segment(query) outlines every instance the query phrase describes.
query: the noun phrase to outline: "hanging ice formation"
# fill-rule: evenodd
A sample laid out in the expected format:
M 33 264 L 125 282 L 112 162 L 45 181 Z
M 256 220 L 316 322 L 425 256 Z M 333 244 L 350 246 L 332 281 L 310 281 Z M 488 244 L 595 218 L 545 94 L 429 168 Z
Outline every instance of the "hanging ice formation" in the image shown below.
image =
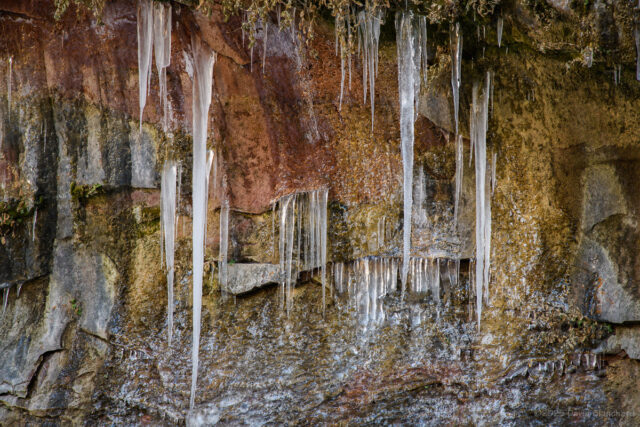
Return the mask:
M 8 105 L 9 111 L 11 108 L 11 103 L 12 83 L 12 65 L 13 59 L 11 56 L 9 59 L 9 69 L 8 76 L 7 93 Z
M 460 28 L 460 24 L 456 23 L 450 34 L 450 44 L 452 76 L 451 77 L 453 101 L 454 105 L 455 135 L 458 135 L 459 131 L 459 92 L 461 84 L 462 47 L 463 37 Z
M 366 102 L 367 94 L 367 83 L 369 86 L 369 94 L 371 110 L 371 119 L 372 131 L 374 124 L 375 83 L 378 70 L 378 51 L 380 31 L 380 27 L 384 19 L 384 15 L 381 10 L 375 11 L 367 9 L 358 13 L 359 37 L 359 41 L 362 47 L 363 90 L 363 102 Z
M 455 183 L 454 215 L 454 230 L 457 230 L 459 213 L 460 205 L 460 198 L 462 189 L 463 173 L 464 164 L 463 163 L 463 139 L 462 135 L 456 135 L 456 160 Z
M 347 39 L 344 33 L 345 27 L 345 18 L 342 13 L 338 13 L 336 17 L 335 25 L 336 37 L 336 55 L 338 52 L 338 46 L 340 49 L 341 71 L 340 93 L 339 104 L 339 111 L 341 111 L 341 107 L 343 98 L 344 91 L 345 71 L 345 56 L 348 55 L 350 56 L 350 51 L 348 51 Z M 346 19 L 349 20 L 349 16 L 347 15 Z M 348 53 L 344 51 L 347 49 Z
M 227 197 L 223 194 L 220 211 L 220 231 L 219 254 L 219 281 L 222 289 L 226 289 L 228 278 L 227 258 L 228 254 L 228 237 L 229 215 L 229 203 Z
M 140 128 L 142 128 L 142 118 L 150 83 L 151 73 L 152 52 L 155 52 L 156 63 L 159 79 L 159 86 L 163 109 L 163 128 L 166 132 L 168 110 L 166 80 L 166 68 L 170 65 L 171 47 L 171 6 L 149 0 L 140 0 L 138 4 L 137 18 L 138 55 L 139 77 Z
M 397 289 L 398 263 L 396 258 L 388 257 L 368 257 L 356 260 L 349 264 L 337 263 L 333 265 L 333 281 L 337 291 L 342 294 L 346 294 L 350 305 L 355 307 L 363 324 L 379 323 L 384 321 L 385 316 L 382 298 Z
M 193 233 L 192 237 L 193 275 L 193 328 L 192 351 L 192 379 L 190 401 L 190 407 L 193 408 L 195 401 L 195 393 L 197 380 L 202 291 L 205 228 L 206 220 L 206 203 L 207 199 L 206 188 L 207 184 L 206 171 L 207 164 L 206 147 L 208 115 L 212 92 L 213 76 L 213 67 L 217 55 L 200 41 L 194 38 L 192 42 L 193 68 L 193 154 L 192 187 Z
M 504 20 L 502 16 L 500 16 L 497 21 L 497 39 L 498 47 L 501 47 L 501 45 L 503 30 Z
M 636 50 L 637 57 L 636 60 L 636 78 L 639 82 L 640 80 L 640 27 L 636 25 L 634 29 L 634 34 Z
M 168 297 L 167 316 L 168 340 L 168 345 L 171 346 L 173 330 L 173 308 L 174 260 L 176 229 L 176 190 L 177 164 L 173 161 L 166 161 L 162 170 L 161 181 L 161 244 L 164 249 L 164 256 L 167 273 L 167 293 Z
M 461 193 L 463 174 L 463 141 L 462 137 L 459 133 L 459 93 L 461 82 L 462 49 L 463 37 L 460 28 L 460 24 L 456 23 L 450 34 L 451 70 L 451 80 L 454 108 L 456 155 L 456 166 L 454 204 L 454 230 L 457 229 L 459 210 L 459 201 Z M 498 25 L 498 35 L 499 45 L 501 40 L 502 18 L 499 18 Z
M 488 163 L 486 145 L 486 137 L 488 125 L 488 117 L 491 77 L 490 72 L 487 72 L 483 90 L 478 82 L 474 82 L 472 94 L 471 119 L 470 127 L 471 143 L 475 149 L 476 197 L 476 255 L 475 276 L 476 308 L 478 328 L 480 327 L 483 299 L 488 300 L 488 287 L 490 275 L 491 231 L 491 199 L 490 195 L 491 183 L 488 183 L 487 168 Z
M 396 28 L 398 64 L 399 96 L 400 102 L 400 123 L 403 169 L 404 209 L 402 283 L 406 288 L 411 242 L 412 195 L 413 177 L 413 166 L 414 124 L 417 116 L 416 107 L 421 84 L 421 73 L 423 67 L 426 63 L 422 58 L 426 53 L 426 21 L 424 17 L 415 17 L 411 11 L 397 13 L 395 22 Z
M 273 215 L 279 214 L 279 259 L 282 293 L 288 313 L 292 303 L 292 291 L 299 272 L 321 268 L 323 310 L 325 306 L 326 290 L 327 217 L 327 209 L 328 189 L 324 188 L 307 192 L 294 193 L 280 198 L 274 205 Z

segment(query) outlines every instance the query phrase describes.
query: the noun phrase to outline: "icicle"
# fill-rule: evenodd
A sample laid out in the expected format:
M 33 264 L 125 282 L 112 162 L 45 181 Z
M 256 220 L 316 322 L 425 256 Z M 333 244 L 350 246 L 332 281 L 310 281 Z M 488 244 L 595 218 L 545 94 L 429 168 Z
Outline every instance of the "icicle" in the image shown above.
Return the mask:
M 352 48 L 352 44 L 351 21 L 351 16 L 348 12 L 347 19 L 347 33 L 348 37 L 347 41 L 348 53 L 348 73 L 349 91 L 351 91 L 352 85 L 352 58 L 351 60 L 352 54 L 351 52 Z
M 404 188 L 403 257 L 402 278 L 403 290 L 406 288 L 411 244 L 411 220 L 412 214 L 413 166 L 414 124 L 416 117 L 416 97 L 419 91 L 421 61 L 419 57 L 420 52 L 419 29 L 419 20 L 414 21 L 414 14 L 410 11 L 400 12 L 396 15 L 396 24 L 399 86 L 401 143 L 402 148 Z
M 496 170 L 497 156 L 497 152 L 494 150 L 492 153 L 491 175 L 491 195 L 493 196 L 495 191 L 496 181 Z
M 142 131 L 142 125 L 143 111 L 146 104 L 146 99 L 148 92 L 148 87 L 151 71 L 151 61 L 153 42 L 153 2 L 150 0 L 140 0 L 138 4 L 137 15 L 138 62 L 139 70 L 139 94 L 140 116 L 140 134 Z
M 155 58 L 159 81 L 159 96 L 162 101 L 163 113 L 163 130 L 167 132 L 167 120 L 168 108 L 166 78 L 166 68 L 170 65 L 171 47 L 171 6 L 161 3 L 153 2 L 153 41 Z M 149 69 L 151 63 L 149 59 Z
M 7 92 L 8 106 L 9 112 L 11 109 L 11 105 L 12 85 L 12 68 L 13 58 L 9 56 L 9 66 L 8 79 Z
M 476 305 L 478 328 L 481 320 L 483 297 L 488 301 L 488 286 L 490 266 L 491 211 L 491 199 L 488 195 L 487 178 L 486 136 L 488 124 L 488 111 L 491 79 L 489 71 L 485 79 L 484 91 L 480 95 L 480 87 L 477 81 L 473 84 L 471 118 L 473 131 L 471 136 L 476 152 L 475 160 L 476 182 L 476 266 L 475 270 L 476 292 Z
M 245 46 L 245 25 L 247 22 L 246 15 L 247 15 L 245 10 L 243 17 L 243 20 L 241 24 L 242 36 L 242 43 L 243 49 Z
M 4 316 L 8 302 L 9 296 L 9 292 L 10 288 L 8 287 L 6 287 L 3 291 L 3 306 L 2 315 Z
M 219 230 L 220 234 L 219 251 L 219 281 L 222 289 L 226 289 L 228 278 L 228 267 L 227 269 L 228 262 L 227 258 L 228 254 L 228 240 L 229 212 L 229 203 L 225 194 L 222 201 L 220 212 L 220 223 Z
M 163 241 L 165 263 L 167 271 L 167 291 L 168 295 L 167 316 L 168 340 L 168 345 L 171 346 L 173 331 L 174 268 L 174 257 L 176 217 L 176 189 L 177 167 L 176 162 L 169 161 L 164 164 L 161 177 L 161 223 L 162 227 L 161 238 Z
M 36 230 L 36 226 L 38 210 L 36 207 L 34 214 L 34 216 L 32 226 L 32 241 L 35 241 Z
M 268 28 L 268 19 L 264 19 L 263 32 L 264 33 L 263 40 L 263 55 L 262 72 L 264 76 L 265 70 L 266 61 L 267 53 L 267 48 Z
M 454 29 L 452 29 L 450 36 L 451 62 L 452 66 L 452 75 L 451 79 L 453 96 L 455 128 L 455 134 L 458 135 L 459 131 L 459 92 L 461 84 L 462 47 L 463 39 L 462 34 L 460 31 L 460 24 L 456 22 Z
M 464 164 L 463 166 L 463 138 L 461 134 L 456 137 L 456 163 L 455 182 L 454 217 L 454 230 L 457 230 L 458 221 L 459 217 L 459 206 L 461 193 L 462 189 L 463 173 Z
M 636 78 L 639 82 L 640 80 L 640 27 L 636 26 L 634 29 L 634 35 L 636 50 L 637 57 L 636 60 Z
M 215 154 L 213 150 L 208 150 L 207 153 L 206 171 L 205 176 L 206 177 L 205 182 L 205 195 L 206 193 L 205 209 L 208 209 L 209 195 L 210 194 L 209 187 L 210 178 L 212 165 L 214 160 Z M 207 228 L 207 224 L 205 220 L 204 234 L 205 238 L 203 250 L 206 252 L 206 244 Z
M 502 38 L 503 30 L 504 20 L 502 16 L 500 16 L 497 21 L 497 37 L 498 47 L 501 47 Z
M 194 69 L 193 78 L 193 160 L 192 179 L 193 233 L 192 237 L 193 267 L 193 328 L 192 351 L 192 379 L 190 401 L 190 407 L 194 408 L 197 378 L 202 296 L 204 234 L 206 219 L 206 146 L 208 115 L 212 92 L 213 76 L 213 67 L 217 55 L 196 38 L 192 42 L 193 64 Z
M 340 103 L 338 107 L 338 111 L 342 111 L 342 97 L 344 93 L 344 76 L 345 72 L 344 67 L 344 57 L 345 55 L 344 50 L 344 46 L 341 45 L 340 48 Z
M 328 191 L 329 190 L 325 189 L 319 191 L 320 201 L 319 206 L 321 219 L 320 224 L 320 254 L 322 286 L 323 310 L 323 316 L 326 305 L 325 297 L 326 289 L 326 271 L 327 249 L 327 213 Z

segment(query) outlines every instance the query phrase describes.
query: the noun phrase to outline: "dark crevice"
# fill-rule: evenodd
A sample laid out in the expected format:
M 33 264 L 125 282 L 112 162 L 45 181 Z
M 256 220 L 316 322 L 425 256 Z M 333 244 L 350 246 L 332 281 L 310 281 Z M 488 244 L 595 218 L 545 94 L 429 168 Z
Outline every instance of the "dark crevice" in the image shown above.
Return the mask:
M 27 391 L 25 399 L 29 399 L 32 395 L 36 388 L 37 381 L 43 366 L 54 354 L 65 350 L 63 349 L 58 349 L 54 350 L 47 351 L 40 355 L 38 361 L 38 365 L 27 386 Z

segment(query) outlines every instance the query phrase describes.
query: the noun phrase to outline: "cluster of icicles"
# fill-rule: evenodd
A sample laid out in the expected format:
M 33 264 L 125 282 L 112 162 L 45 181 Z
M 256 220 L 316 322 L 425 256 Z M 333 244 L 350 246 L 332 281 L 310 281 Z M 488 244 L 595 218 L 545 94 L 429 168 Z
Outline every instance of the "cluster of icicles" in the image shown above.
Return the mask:
M 353 308 L 357 311 L 360 322 L 365 325 L 380 324 L 385 320 L 385 313 L 383 309 L 384 297 L 398 290 L 399 259 L 395 257 L 376 257 L 372 256 L 358 259 L 349 263 L 337 262 L 333 264 L 333 283 L 337 293 L 347 295 L 348 306 Z M 401 288 L 402 299 L 408 291 L 415 295 L 424 295 L 429 294 L 434 302 L 440 303 L 442 291 L 441 283 L 449 284 L 449 289 L 457 288 L 460 274 L 460 259 L 429 257 L 412 257 L 409 262 L 409 270 L 407 284 Z
M 327 211 L 328 189 L 324 188 L 316 190 L 291 194 L 283 197 L 273 203 L 272 219 L 278 218 L 279 226 L 279 242 L 278 247 L 282 294 L 288 315 L 292 304 L 292 291 L 300 272 L 320 268 L 322 285 L 322 301 L 323 311 L 326 304 L 326 274 L 327 252 Z M 272 232 L 275 240 L 275 225 L 272 223 Z
M 404 224 L 401 268 L 397 258 L 363 258 L 346 267 L 341 263 L 333 264 L 334 287 L 353 296 L 355 304 L 366 320 L 378 322 L 385 318 L 380 298 L 398 289 L 397 278 L 401 278 L 402 292 L 430 293 L 436 302 L 440 300 L 442 261 L 450 284 L 458 284 L 459 261 L 411 257 L 411 243 L 414 130 L 421 90 L 427 83 L 427 18 L 406 10 L 396 15 L 401 144 L 403 163 Z M 209 179 L 215 156 L 215 152 L 206 149 L 207 121 L 213 82 L 213 70 L 216 54 L 194 36 L 191 47 L 193 90 L 193 149 L 192 194 L 193 228 L 192 236 L 193 284 L 192 380 L 190 406 L 194 406 L 198 364 L 203 273 Z M 322 189 L 286 195 L 273 203 L 273 228 L 275 253 L 275 220 L 277 216 L 279 228 L 278 250 L 283 304 L 289 313 L 292 303 L 292 291 L 300 272 L 320 269 L 324 311 L 327 285 L 327 215 L 328 189 Z M 474 84 L 471 111 L 471 153 L 475 150 L 476 188 L 476 286 L 478 328 L 480 323 L 483 298 L 487 300 L 490 263 L 491 214 L 491 190 L 495 184 L 495 153 L 490 178 L 486 173 L 488 163 L 486 143 L 491 77 L 488 73 L 485 85 Z M 147 0 L 140 0 L 138 11 L 138 46 L 141 130 L 143 113 L 151 77 L 151 55 L 155 52 L 163 114 L 163 129 L 167 130 L 167 102 L 166 69 L 170 65 L 171 49 L 171 6 Z M 349 72 L 349 89 L 351 85 L 351 48 L 354 26 L 357 33 L 358 53 L 362 61 L 364 101 L 369 93 L 373 130 L 374 116 L 375 80 L 378 69 L 378 43 L 384 16 L 382 11 L 363 10 L 357 14 L 357 21 L 352 25 L 350 16 L 338 15 L 336 21 L 336 51 L 340 47 L 341 63 L 340 108 L 344 92 L 346 61 Z M 163 259 L 167 269 L 168 303 L 168 339 L 171 344 L 173 332 L 173 303 L 174 257 L 177 222 L 176 211 L 180 201 L 181 167 L 180 161 L 168 160 L 162 169 L 161 188 L 161 216 Z M 451 30 L 452 83 L 456 137 L 456 180 L 454 222 L 457 226 L 462 177 L 463 139 L 459 132 L 458 119 L 462 56 L 462 34 L 458 23 Z M 225 178 L 223 179 L 220 215 L 219 279 L 223 289 L 227 282 L 227 263 L 229 212 Z M 262 25 L 265 64 L 268 24 L 265 20 Z M 500 18 L 498 25 L 498 39 L 501 43 L 502 23 Z

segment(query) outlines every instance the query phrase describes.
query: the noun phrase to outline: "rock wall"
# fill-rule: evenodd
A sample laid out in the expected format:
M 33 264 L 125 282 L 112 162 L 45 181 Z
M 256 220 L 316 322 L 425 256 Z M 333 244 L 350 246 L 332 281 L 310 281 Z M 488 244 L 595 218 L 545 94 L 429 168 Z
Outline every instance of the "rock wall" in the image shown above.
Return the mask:
M 208 145 L 219 153 L 217 185 L 210 186 L 206 263 L 209 273 L 217 256 L 221 177 L 226 176 L 232 212 L 230 258 L 235 261 L 277 263 L 272 243 L 271 201 L 291 192 L 328 186 L 330 190 L 329 260 L 346 261 L 372 254 L 398 254 L 402 229 L 401 159 L 399 145 L 396 48 L 391 37 L 381 39 L 373 133 L 368 105 L 362 103 L 362 73 L 356 61 L 351 89 L 346 91 L 342 111 L 338 111 L 340 59 L 334 55 L 331 24 L 320 20 L 315 41 L 303 57 L 290 33 L 269 25 L 266 65 L 262 72 L 262 28 L 253 53 L 243 43 L 237 16 L 226 22 L 217 8 L 210 17 L 174 3 L 171 64 L 167 74 L 170 110 L 169 133 L 160 131 L 161 111 L 155 68 L 140 133 L 135 5 L 126 1 L 107 2 L 100 22 L 86 10 L 72 8 L 56 23 L 52 1 L 13 1 L 0 4 L 0 67 L 10 77 L 0 80 L 0 173 L 3 195 L 0 256 L 0 283 L 10 285 L 8 305 L 0 326 L 0 419 L 63 417 L 79 423 L 92 405 L 91 394 L 114 335 L 125 336 L 130 330 L 163 329 L 166 295 L 159 250 L 159 171 L 166 158 L 178 158 L 185 167 L 179 213 L 176 283 L 183 310 L 189 307 L 191 118 L 190 43 L 199 36 L 217 53 Z M 621 84 L 613 84 L 610 62 L 586 68 L 575 51 L 556 46 L 558 33 L 578 19 L 568 10 L 549 27 L 520 7 L 506 19 L 503 49 L 496 48 L 491 27 L 485 53 L 471 28 L 466 28 L 460 118 L 466 138 L 472 82 L 491 67 L 495 72 L 495 89 L 488 139 L 499 160 L 493 214 L 491 301 L 486 329 L 518 340 L 517 325 L 527 325 L 532 314 L 554 310 L 566 317 L 582 315 L 614 324 L 640 321 L 639 197 L 635 190 L 640 152 L 639 87 L 628 43 L 620 41 Z M 448 49 L 440 34 L 430 40 L 429 86 L 422 91 L 415 143 L 415 182 L 424 173 L 424 220 L 413 227 L 414 254 L 474 258 L 474 173 L 466 146 L 460 233 L 453 233 L 454 146 Z M 216 283 L 205 277 L 206 298 L 217 298 Z M 602 5 L 602 35 L 614 13 Z M 379 221 L 384 221 L 384 244 L 378 245 Z M 623 339 L 611 343 L 610 348 L 631 347 Z

